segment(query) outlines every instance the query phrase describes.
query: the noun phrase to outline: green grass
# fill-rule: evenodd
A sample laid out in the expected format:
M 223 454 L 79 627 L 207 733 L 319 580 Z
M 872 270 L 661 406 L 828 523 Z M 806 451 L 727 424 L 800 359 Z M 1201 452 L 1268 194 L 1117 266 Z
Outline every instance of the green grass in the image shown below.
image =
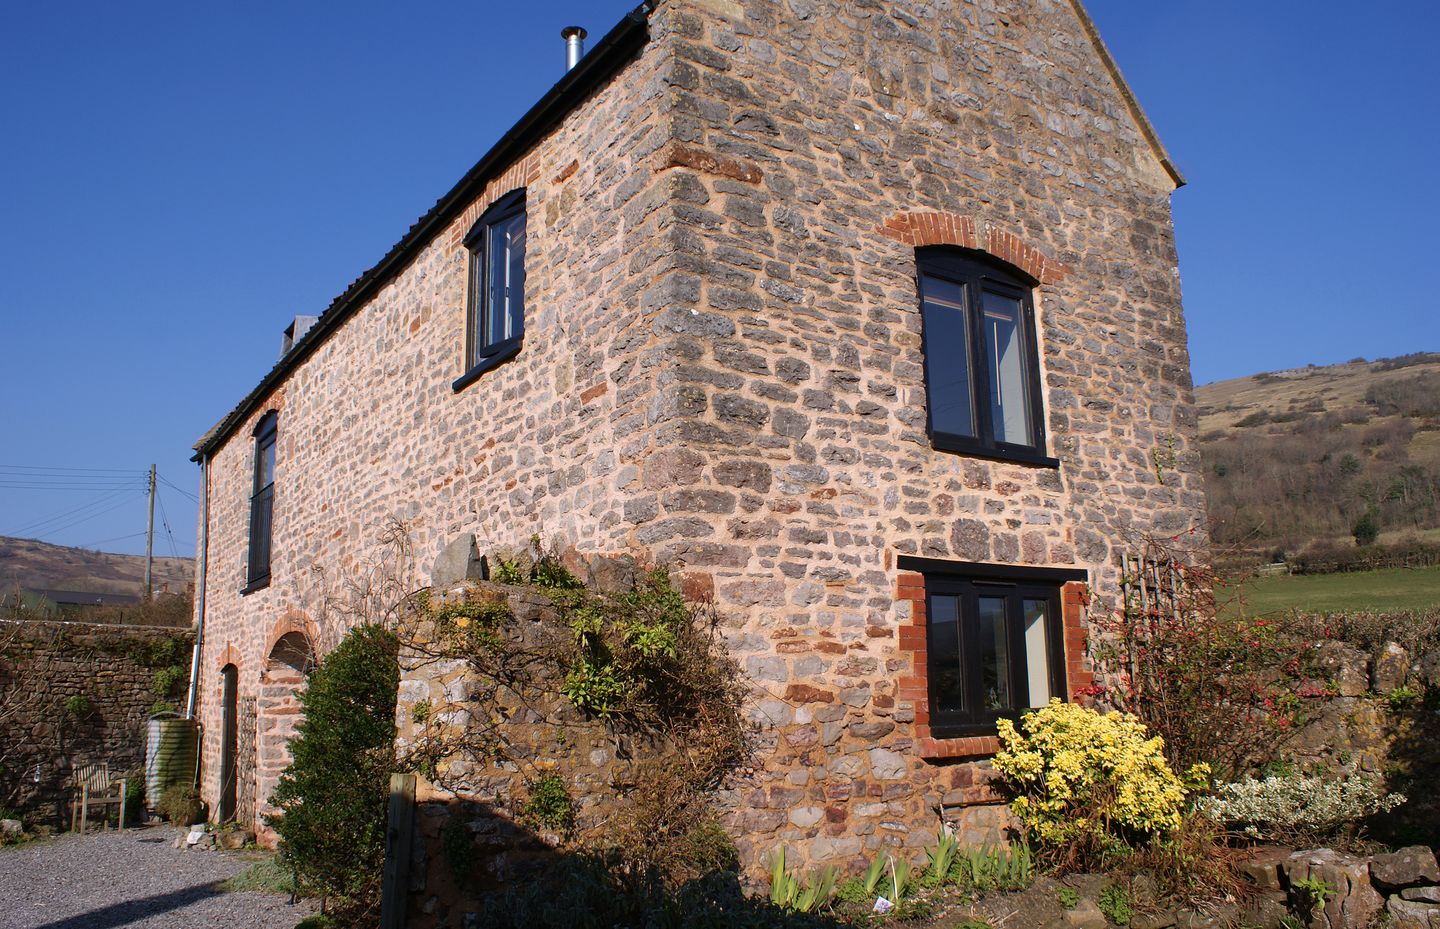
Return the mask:
M 268 856 L 252 863 L 243 870 L 223 883 L 220 889 L 229 892 L 255 891 L 280 894 L 290 894 L 294 889 L 291 872 L 281 865 L 277 856 Z
M 1309 612 L 1385 612 L 1425 609 L 1440 606 L 1440 566 L 1421 569 L 1386 569 L 1369 572 L 1264 577 L 1254 578 L 1244 583 L 1240 590 L 1244 600 L 1244 611 L 1247 615 L 1260 616 L 1297 609 Z M 1234 598 L 1234 588 L 1220 593 L 1222 599 Z

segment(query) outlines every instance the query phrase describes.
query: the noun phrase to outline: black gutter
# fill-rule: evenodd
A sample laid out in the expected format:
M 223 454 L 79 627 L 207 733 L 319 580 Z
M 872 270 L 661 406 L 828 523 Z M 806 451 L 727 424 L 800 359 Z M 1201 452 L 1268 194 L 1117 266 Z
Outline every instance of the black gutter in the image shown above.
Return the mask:
M 365 272 L 329 305 L 310 329 L 228 416 L 203 436 L 195 446 L 194 462 L 218 448 L 275 387 L 318 348 L 328 336 L 406 266 L 406 261 L 447 227 L 483 190 L 486 184 L 548 133 L 594 91 L 623 67 L 648 41 L 647 21 L 653 4 L 647 0 L 624 17 L 515 124 L 446 195 L 439 200 L 376 265 Z

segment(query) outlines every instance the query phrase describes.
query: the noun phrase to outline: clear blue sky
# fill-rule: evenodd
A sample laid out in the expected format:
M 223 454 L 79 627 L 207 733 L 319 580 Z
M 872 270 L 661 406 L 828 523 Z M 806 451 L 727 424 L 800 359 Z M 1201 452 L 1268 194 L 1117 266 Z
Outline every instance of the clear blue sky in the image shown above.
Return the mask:
M 296 313 L 316 313 L 391 246 L 562 73 L 561 26 L 578 22 L 597 40 L 634 4 L 607 0 L 584 3 L 174 2 L 8 3 L 0 38 L 0 469 L 0 532 L 132 553 L 143 550 L 142 472 L 155 461 L 163 479 L 194 495 L 199 470 L 187 460 L 191 443 L 254 386 L 275 360 L 281 331 Z M 1429 163 L 1440 149 L 1434 45 L 1440 18 L 1433 4 L 1404 0 L 1373 16 L 1333 0 L 1238 2 L 1090 0 L 1091 14 L 1190 184 L 1173 198 L 1196 383 L 1278 368 L 1440 349 L 1434 291 L 1423 282 L 1437 255 L 1437 185 Z M 161 501 L 179 554 L 194 552 L 195 507 L 181 492 L 162 484 Z M 162 527 L 156 550 L 172 551 Z

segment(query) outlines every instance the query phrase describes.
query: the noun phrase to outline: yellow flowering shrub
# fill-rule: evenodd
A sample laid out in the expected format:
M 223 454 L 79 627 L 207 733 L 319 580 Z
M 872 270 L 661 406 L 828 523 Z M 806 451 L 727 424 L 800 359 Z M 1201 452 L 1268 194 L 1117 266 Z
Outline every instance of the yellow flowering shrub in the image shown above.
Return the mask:
M 1190 792 L 1209 778 L 1208 766 L 1196 764 L 1182 780 L 1166 763 L 1162 738 L 1149 735 L 1144 725 L 1130 714 L 1105 714 L 1057 699 L 1022 718 L 1023 735 L 1008 719 L 998 720 L 999 737 L 1003 747 L 993 761 L 1016 794 L 1010 808 L 1043 853 L 1063 868 L 1099 865 L 1115 854 L 1173 832 L 1180 827 Z

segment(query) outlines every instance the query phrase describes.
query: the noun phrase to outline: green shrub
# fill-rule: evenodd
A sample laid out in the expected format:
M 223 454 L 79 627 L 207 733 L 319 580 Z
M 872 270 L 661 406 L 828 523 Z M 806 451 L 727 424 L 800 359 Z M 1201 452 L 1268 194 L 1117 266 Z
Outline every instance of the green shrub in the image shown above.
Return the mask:
M 1061 907 L 1067 910 L 1074 909 L 1078 904 L 1080 900 L 1080 895 L 1075 889 L 1067 886 L 1061 886 L 1057 888 L 1056 895 L 1057 901 Z
M 130 772 L 127 776 L 124 800 L 124 821 L 129 825 L 138 825 L 144 820 L 145 808 L 144 799 L 145 785 L 143 769 Z
M 1133 918 L 1134 913 L 1131 899 L 1128 889 L 1118 884 L 1110 884 L 1102 889 L 1097 898 L 1097 904 L 1102 913 L 1112 922 L 1120 926 L 1127 926 Z
M 156 697 L 162 699 L 172 696 L 178 684 L 184 679 L 185 670 L 176 664 L 161 668 L 153 673 L 151 684 L 151 690 Z
M 550 829 L 567 831 L 573 827 L 575 819 L 575 806 L 563 778 L 555 774 L 547 774 L 536 780 L 531 786 L 531 794 L 523 809 L 527 817 Z
M 1403 794 L 1386 792 L 1381 778 L 1357 774 L 1350 777 L 1303 776 L 1293 772 L 1217 785 L 1215 796 L 1202 801 L 1201 808 L 1216 821 L 1237 828 L 1252 838 L 1270 841 L 1303 843 L 1323 841 L 1375 814 L 1390 811 L 1407 802 Z
M 1101 868 L 1135 848 L 1179 830 L 1186 804 L 1187 786 L 1208 779 L 1208 767 L 1197 765 L 1184 781 L 1172 772 L 1164 756 L 1162 739 L 1150 736 L 1144 725 L 1131 715 L 1101 712 L 1056 700 L 1022 718 L 1023 735 L 1004 717 L 998 721 L 998 732 L 1003 747 L 992 762 L 1016 795 L 1010 808 L 1039 846 L 1040 852 L 1062 870 Z
M 1352 527 L 1352 534 L 1358 547 L 1367 547 L 1375 544 L 1378 539 L 1380 528 L 1375 514 L 1371 511 L 1367 511 L 1358 518 Z
M 76 717 L 83 717 L 89 715 L 92 710 L 92 703 L 89 697 L 83 694 L 78 694 L 65 698 L 63 705 L 66 712 Z
M 279 834 L 281 855 L 294 871 L 302 891 L 327 897 L 326 910 L 358 922 L 378 906 L 384 851 L 389 777 L 394 767 L 395 711 L 399 677 L 397 638 L 379 625 L 368 624 L 354 627 L 317 668 L 300 698 L 305 717 L 291 746 L 293 761 L 280 778 L 271 800 L 281 813 L 266 818 Z
M 200 820 L 203 810 L 196 787 L 190 784 L 174 784 L 164 790 L 156 805 L 156 810 L 168 821 L 175 825 L 188 826 Z

